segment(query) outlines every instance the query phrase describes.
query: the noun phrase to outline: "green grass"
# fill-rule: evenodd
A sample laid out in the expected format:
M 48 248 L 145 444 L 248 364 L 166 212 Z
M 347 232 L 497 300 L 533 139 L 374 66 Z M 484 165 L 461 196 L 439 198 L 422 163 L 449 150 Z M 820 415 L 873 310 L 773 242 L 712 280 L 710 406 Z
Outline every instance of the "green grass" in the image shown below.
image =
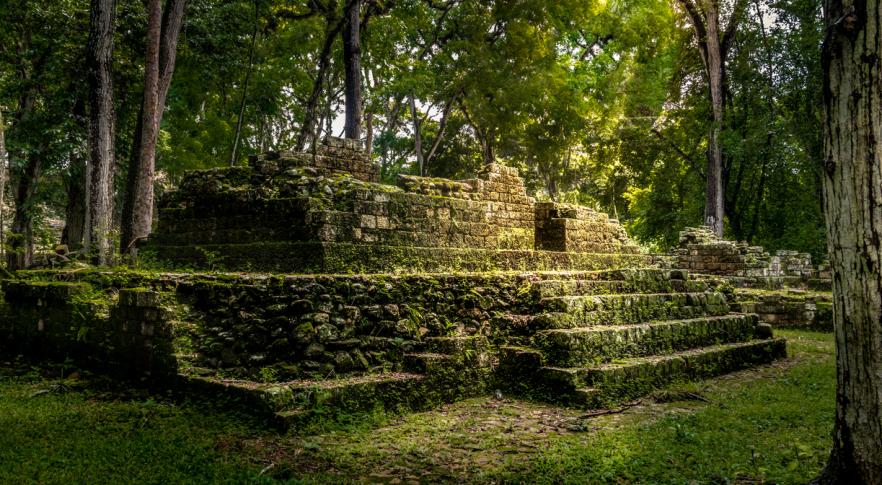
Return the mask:
M 374 416 L 368 422 L 342 427 L 332 425 L 305 433 L 280 435 L 243 416 L 137 394 L 101 391 L 94 383 L 64 394 L 34 393 L 49 387 L 53 382 L 26 376 L 0 377 L 0 483 L 235 483 L 284 481 L 334 483 L 365 480 L 393 483 L 450 481 L 552 483 L 714 483 L 736 482 L 803 483 L 819 472 L 827 456 L 834 411 L 835 370 L 832 335 L 800 331 L 780 331 L 790 342 L 790 358 L 777 364 L 667 390 L 622 413 L 586 418 L 581 411 L 509 399 L 477 398 L 432 411 L 385 419 Z

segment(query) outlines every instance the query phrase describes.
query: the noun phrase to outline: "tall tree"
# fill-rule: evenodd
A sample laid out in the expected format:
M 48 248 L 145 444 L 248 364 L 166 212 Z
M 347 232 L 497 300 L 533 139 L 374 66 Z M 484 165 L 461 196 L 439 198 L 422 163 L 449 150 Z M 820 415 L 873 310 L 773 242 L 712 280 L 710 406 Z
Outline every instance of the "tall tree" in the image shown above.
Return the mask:
M 44 140 L 36 150 L 32 150 L 27 154 L 24 169 L 18 175 L 13 193 L 14 211 L 8 239 L 9 245 L 6 257 L 7 269 L 12 270 L 25 269 L 32 264 L 34 252 L 33 229 L 33 215 L 34 195 L 43 170 L 43 150 L 47 144 Z M 22 61 L 18 71 L 19 82 L 26 87 L 20 95 L 14 119 L 18 125 L 26 123 L 31 119 L 35 110 L 37 93 L 32 81 L 43 69 L 49 53 L 47 51 L 40 56 L 31 59 L 29 63 Z M 23 32 L 18 45 L 18 53 L 23 59 L 31 48 L 31 32 Z
M 238 114 L 230 160 L 230 165 L 234 166 L 238 159 L 239 143 L 241 138 L 242 128 L 244 120 L 246 104 L 248 96 L 248 89 L 254 66 L 254 59 L 260 23 L 260 18 L 259 1 L 254 1 L 254 25 L 251 37 L 246 74 L 243 85 L 240 106 Z
M 348 0 L 345 24 L 343 35 L 343 43 L 345 82 L 345 138 L 361 139 L 362 111 L 363 106 L 361 78 L 361 22 L 362 0 Z
M 6 149 L 5 134 L 5 128 L 2 110 L 2 106 L 0 106 L 0 252 L 4 244 L 4 239 L 5 235 L 3 229 L 4 225 L 6 188 L 8 169 L 8 153 Z
M 822 55 L 824 70 L 823 94 L 825 115 L 823 190 L 829 252 L 833 271 L 834 317 L 837 363 L 837 399 L 832 451 L 828 465 L 817 481 L 821 483 L 882 484 L 882 336 L 882 63 L 882 6 L 879 1 L 825 0 L 826 35 Z
M 178 39 L 182 24 L 186 0 L 168 0 L 163 11 L 160 0 L 148 0 L 148 15 L 143 98 L 132 158 L 129 167 L 127 190 L 123 213 L 121 244 L 121 252 L 126 254 L 131 252 L 136 242 L 147 237 L 151 231 L 153 213 L 156 146 L 162 114 L 174 70 Z
M 706 225 L 712 228 L 719 236 L 723 235 L 724 208 L 726 169 L 720 136 L 725 122 L 725 115 L 727 90 L 726 85 L 726 61 L 741 17 L 747 5 L 747 0 L 735 0 L 727 27 L 723 29 L 720 17 L 720 0 L 700 0 L 697 4 L 691 0 L 677 0 L 686 12 L 694 31 L 698 47 L 708 80 L 708 89 L 712 116 L 708 139 L 706 178 L 706 197 L 704 221 Z
M 87 251 L 95 250 L 96 263 L 103 265 L 109 264 L 112 253 L 111 231 L 113 210 L 112 205 L 113 171 L 115 154 L 114 145 L 114 103 L 112 69 L 113 47 L 113 37 L 115 18 L 115 0 L 91 0 L 91 7 L 89 41 L 86 60 L 89 86 L 89 166 L 89 200 L 87 232 L 85 242 Z
M 312 2 L 313 7 L 309 12 L 299 17 L 303 18 L 319 13 L 323 14 L 325 19 L 324 38 L 321 50 L 318 57 L 317 73 L 314 77 L 312 91 L 306 104 L 304 119 L 295 145 L 296 149 L 301 150 L 305 148 L 307 142 L 311 141 L 316 134 L 316 124 L 318 117 L 319 102 L 326 87 L 330 73 L 334 42 L 346 23 L 346 17 L 337 13 L 337 0 L 327 0 L 323 2 Z

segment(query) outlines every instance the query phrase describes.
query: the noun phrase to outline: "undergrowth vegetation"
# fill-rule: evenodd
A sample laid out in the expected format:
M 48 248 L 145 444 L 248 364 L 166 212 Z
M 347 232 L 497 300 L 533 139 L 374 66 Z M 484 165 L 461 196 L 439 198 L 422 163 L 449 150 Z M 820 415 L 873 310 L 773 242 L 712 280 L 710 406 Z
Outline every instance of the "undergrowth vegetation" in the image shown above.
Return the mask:
M 789 341 L 790 358 L 775 364 L 714 379 L 661 390 L 620 412 L 589 417 L 582 411 L 491 396 L 460 402 L 437 410 L 399 417 L 371 415 L 365 419 L 336 420 L 345 424 L 315 423 L 310 429 L 282 435 L 258 421 L 228 409 L 166 395 L 123 389 L 66 368 L 32 368 L 8 361 L 0 371 L 0 483 L 272 483 L 277 481 L 331 483 L 365 480 L 390 483 L 462 481 L 513 483 L 804 483 L 820 471 L 827 456 L 834 411 L 835 368 L 832 334 L 780 331 Z

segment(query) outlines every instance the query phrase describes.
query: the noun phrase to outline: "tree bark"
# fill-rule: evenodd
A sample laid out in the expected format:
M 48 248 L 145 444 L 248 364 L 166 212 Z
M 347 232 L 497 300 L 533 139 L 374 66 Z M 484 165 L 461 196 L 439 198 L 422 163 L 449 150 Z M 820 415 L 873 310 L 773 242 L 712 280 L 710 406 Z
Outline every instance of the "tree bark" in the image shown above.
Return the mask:
M 23 173 L 19 177 L 15 195 L 15 207 L 9 240 L 9 251 L 7 255 L 7 268 L 11 271 L 28 268 L 33 262 L 34 251 L 33 230 L 33 196 L 36 191 L 37 182 L 42 174 L 42 161 L 41 154 L 45 147 L 41 148 L 28 156 L 28 160 Z
M 62 232 L 61 243 L 67 247 L 69 251 L 78 251 L 83 248 L 87 229 L 87 199 L 90 165 L 78 155 L 72 162 L 71 172 L 68 182 L 68 193 L 66 210 L 65 225 Z
M 415 99 L 412 95 L 409 100 L 410 108 L 414 131 L 414 151 L 416 156 L 418 168 L 418 173 L 421 177 L 425 175 L 424 159 L 422 149 L 422 123 L 417 111 Z
M 833 272 L 834 316 L 837 368 L 837 399 L 832 452 L 826 469 L 818 479 L 817 483 L 882 484 L 882 63 L 882 7 L 878 1 L 824 0 L 824 10 L 827 27 L 822 56 L 824 71 L 823 99 L 824 115 L 824 166 L 823 187 L 829 255 Z
M 129 167 L 127 191 L 124 207 L 120 252 L 127 254 L 133 250 L 135 243 L 147 237 L 151 232 L 154 199 L 153 186 L 155 171 L 156 144 L 163 110 L 174 70 L 178 38 L 183 21 L 186 0 L 167 0 L 164 15 L 160 0 L 148 0 L 147 49 L 146 47 L 144 93 L 135 140 L 135 149 Z
M 89 187 L 87 191 L 89 198 L 85 245 L 88 252 L 94 251 L 94 261 L 100 265 L 110 264 L 113 249 L 111 236 L 113 224 L 113 176 L 115 164 L 115 120 L 112 69 L 113 41 L 115 18 L 115 0 L 92 0 L 91 5 L 89 44 L 87 51 L 87 74 L 89 85 L 90 128 L 89 133 L 89 177 L 87 181 Z
M 724 204 L 724 198 L 722 149 L 720 137 L 724 119 L 723 78 L 724 62 L 720 43 L 719 20 L 719 12 L 717 0 L 705 0 L 706 28 L 706 67 L 709 80 L 709 88 L 712 111 L 712 123 L 709 135 L 709 143 L 707 156 L 706 181 L 706 197 L 704 223 L 709 227 L 719 236 L 723 236 Z
M 345 82 L 345 138 L 356 139 L 361 139 L 362 111 L 361 56 L 361 44 L 360 33 L 362 0 L 349 0 L 345 16 L 346 20 L 343 36 L 343 43 Z
M 8 153 L 6 149 L 5 138 L 5 126 L 2 111 L 2 107 L 0 107 L 0 251 L 5 251 L 5 234 L 4 230 L 5 220 L 5 207 L 6 189 L 8 173 Z
M 140 144 L 136 163 L 129 168 L 129 177 L 133 180 L 132 191 L 128 196 L 131 200 L 131 212 L 128 219 L 124 223 L 121 249 L 124 254 L 128 254 L 137 240 L 144 238 L 150 233 L 152 220 L 153 192 L 153 183 L 155 172 L 155 155 L 158 127 L 160 86 L 159 77 L 159 53 L 161 41 L 162 8 L 160 0 L 148 0 L 147 6 L 148 18 L 146 37 L 145 75 L 141 116 L 141 125 Z

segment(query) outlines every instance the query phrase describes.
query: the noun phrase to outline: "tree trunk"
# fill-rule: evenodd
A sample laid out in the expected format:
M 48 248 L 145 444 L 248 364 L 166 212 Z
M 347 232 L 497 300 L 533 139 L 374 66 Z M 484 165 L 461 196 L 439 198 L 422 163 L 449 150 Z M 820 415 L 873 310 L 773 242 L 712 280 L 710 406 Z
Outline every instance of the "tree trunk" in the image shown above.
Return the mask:
M 882 69 L 882 9 L 878 1 L 825 0 L 826 34 L 822 56 L 824 68 L 823 104 L 825 112 L 824 152 L 825 158 L 823 185 L 829 254 L 833 271 L 834 315 L 837 367 L 837 392 L 833 447 L 827 468 L 818 479 L 818 483 L 882 484 L 882 336 Z
M 720 136 L 725 123 L 726 95 L 726 60 L 731 43 L 747 4 L 747 0 L 735 0 L 726 30 L 721 29 L 719 0 L 702 0 L 701 9 L 691 0 L 679 0 L 694 29 L 699 52 L 703 61 L 709 84 L 709 95 L 712 111 L 711 125 L 709 131 L 706 177 L 706 199 L 704 221 L 717 235 L 722 236 L 723 230 L 726 181 L 724 158 Z
M 425 175 L 425 171 L 422 147 L 422 125 L 416 106 L 415 98 L 411 95 L 409 102 L 414 131 L 414 151 L 416 156 L 418 167 L 418 173 L 421 177 Z
M 135 140 L 135 149 L 130 162 L 126 197 L 124 206 L 121 243 L 120 251 L 124 254 L 130 253 L 138 241 L 147 237 L 151 231 L 154 199 L 153 188 L 155 169 L 156 143 L 165 102 L 170 86 L 175 64 L 177 43 L 183 19 L 186 0 L 168 0 L 163 14 L 160 0 L 148 0 L 148 17 L 144 93 Z
M 68 181 L 68 196 L 67 200 L 65 224 L 62 232 L 61 243 L 67 247 L 69 251 L 78 251 L 83 248 L 86 231 L 87 209 L 87 200 L 89 173 L 89 163 L 77 156 L 72 162 L 71 174 Z
M 710 99 L 712 110 L 712 124 L 710 128 L 706 175 L 706 198 L 704 222 L 709 227 L 719 236 L 723 236 L 724 200 L 722 149 L 720 137 L 723 124 L 724 108 L 723 89 L 724 61 L 720 43 L 719 8 L 716 0 L 705 0 L 707 58 L 706 65 L 709 82 Z
M 5 138 L 5 126 L 2 113 L 2 108 L 0 108 L 0 251 L 4 251 L 5 243 L 5 233 L 4 229 L 5 223 L 5 208 L 6 188 L 8 173 L 8 153 L 6 149 Z
M 167 0 L 164 10 L 161 31 L 159 57 L 159 94 L 157 100 L 158 115 L 156 119 L 157 127 L 161 120 L 163 111 L 175 68 L 177 47 L 180 32 L 182 28 L 186 4 L 186 0 Z
M 34 251 L 33 230 L 33 196 L 36 190 L 37 182 L 42 172 L 42 163 L 41 152 L 46 147 L 42 147 L 35 153 L 30 154 L 24 171 L 19 178 L 15 195 L 15 208 L 9 239 L 9 251 L 7 255 L 7 268 L 11 271 L 28 268 L 33 262 Z
M 146 34 L 147 44 L 146 51 L 144 91 L 141 113 L 141 129 L 140 144 L 135 165 L 129 167 L 129 177 L 133 180 L 132 191 L 129 195 L 131 207 L 130 219 L 124 222 L 121 250 L 125 255 L 132 250 L 135 242 L 150 234 L 152 219 L 153 193 L 153 184 L 155 169 L 155 153 L 158 134 L 159 100 L 159 58 L 162 12 L 160 0 L 147 0 L 148 21 Z
M 95 262 L 100 265 L 110 264 L 112 256 L 112 244 L 111 235 L 113 224 L 113 176 L 115 164 L 115 123 L 112 69 L 113 37 L 115 18 L 115 0 L 92 0 L 90 24 L 89 45 L 86 58 L 89 87 L 90 126 L 89 135 L 89 187 L 87 191 L 89 198 L 85 244 L 88 251 L 94 251 Z
M 362 0 L 349 0 L 343 37 L 344 66 L 345 74 L 345 138 L 356 139 L 361 139 L 362 109 L 361 63 L 361 45 L 360 32 Z

